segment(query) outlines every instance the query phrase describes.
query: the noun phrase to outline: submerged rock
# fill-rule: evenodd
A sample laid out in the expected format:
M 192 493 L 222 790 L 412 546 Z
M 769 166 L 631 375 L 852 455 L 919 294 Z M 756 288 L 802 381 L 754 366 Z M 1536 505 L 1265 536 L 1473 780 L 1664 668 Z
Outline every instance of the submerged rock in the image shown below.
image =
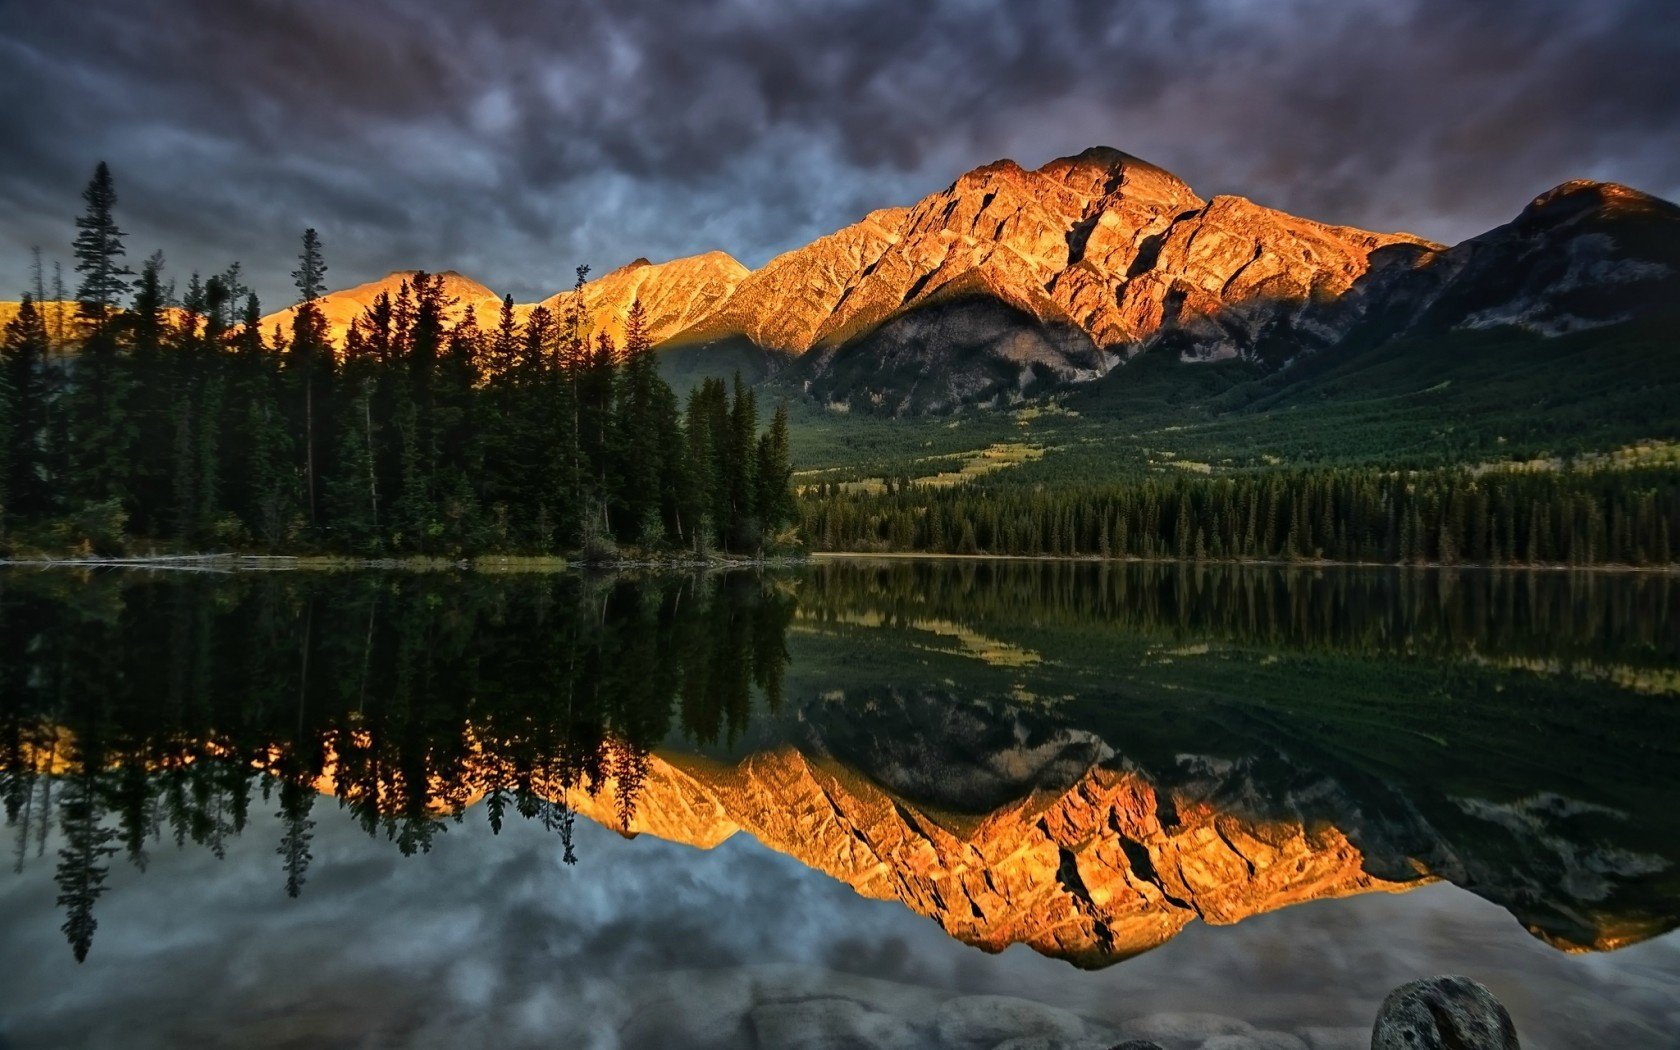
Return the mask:
M 941 1039 L 954 1046 L 981 1043 L 988 1045 L 1017 1036 L 1049 1037 L 1058 1040 L 1071 1040 L 1081 1035 L 1085 1027 L 1082 1020 L 1069 1012 L 1029 1000 L 997 995 L 975 995 L 955 998 L 944 1003 L 937 1014 L 936 1026 Z
M 1461 976 L 1448 975 L 1422 979 L 1400 986 L 1388 995 L 1380 1010 L 1372 1033 L 1372 1050 L 1519 1050 L 1518 1038 L 1510 1014 L 1492 993 L 1481 984 Z

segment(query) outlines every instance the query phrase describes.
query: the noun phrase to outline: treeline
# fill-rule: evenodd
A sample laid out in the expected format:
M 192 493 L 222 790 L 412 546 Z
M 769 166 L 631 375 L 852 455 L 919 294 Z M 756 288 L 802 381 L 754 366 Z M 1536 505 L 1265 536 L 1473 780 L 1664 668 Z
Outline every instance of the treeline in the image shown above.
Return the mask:
M 1134 660 L 1128 642 L 1163 647 L 1217 644 L 1258 647 L 1274 653 L 1316 653 L 1348 658 L 1430 655 L 1452 662 L 1482 660 L 1625 668 L 1662 675 L 1680 664 L 1680 578 L 1670 574 L 1537 573 L 1519 567 L 1500 571 L 1368 569 L 1326 572 L 1313 565 L 1000 559 L 952 560 L 886 558 L 821 560 L 810 570 L 817 583 L 800 591 L 800 618 L 815 623 L 869 622 L 912 630 L 930 621 L 946 621 L 1049 653 L 1087 651 L 1075 664 L 1087 670 L 1105 659 Z
M 710 379 L 681 403 L 655 367 L 644 310 L 633 304 L 621 347 L 575 306 L 559 317 L 542 305 L 519 318 L 509 296 L 496 318 L 477 318 L 470 308 L 455 322 L 441 277 L 416 273 L 395 296 L 381 293 L 335 347 L 319 304 L 326 268 L 316 231 L 306 231 L 295 277 L 300 296 L 290 326 L 264 335 L 258 299 L 244 286 L 238 266 L 203 280 L 195 273 L 178 297 L 155 254 L 133 275 L 126 265 L 111 176 L 102 163 L 83 195 L 88 210 L 78 221 L 76 345 L 59 353 L 43 312 L 27 294 L 0 342 L 0 501 L 11 542 L 115 552 L 139 539 L 180 547 L 340 551 L 366 555 L 584 551 L 609 557 L 616 546 L 758 554 L 793 521 L 785 411 L 761 429 L 754 391 Z
M 895 482 L 879 493 L 848 492 L 826 484 L 806 492 L 801 504 L 804 536 L 817 550 L 1159 558 L 1195 560 L 1239 559 L 1441 564 L 1673 565 L 1680 533 L 1680 475 L 1659 469 L 1564 471 L 1466 471 L 1398 472 L 1374 469 L 1288 470 L 1218 477 L 1176 476 L 1127 483 L 1043 489 L 1002 485 L 937 488 Z
M 97 925 L 94 909 L 119 858 L 144 871 L 154 851 L 194 843 L 220 856 L 254 820 L 275 828 L 275 889 L 297 896 L 309 877 L 316 802 L 327 792 L 371 835 L 389 840 L 405 854 L 425 851 L 472 804 L 496 832 L 516 817 L 536 821 L 559 836 L 567 863 L 574 861 L 573 827 L 579 809 L 624 830 L 634 822 L 653 748 L 674 733 L 702 745 L 739 739 L 758 705 L 780 705 L 791 601 L 755 576 L 737 574 L 608 581 L 568 574 L 512 577 L 274 574 L 67 577 L 38 575 L 0 579 L 0 799 L 4 804 L 10 867 L 54 863 L 66 935 L 78 959 L 86 955 Z

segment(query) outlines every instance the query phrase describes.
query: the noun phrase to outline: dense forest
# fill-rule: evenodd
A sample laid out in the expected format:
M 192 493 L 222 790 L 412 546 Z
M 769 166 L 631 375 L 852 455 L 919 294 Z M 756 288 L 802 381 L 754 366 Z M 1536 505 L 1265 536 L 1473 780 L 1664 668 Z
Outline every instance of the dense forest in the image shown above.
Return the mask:
M 318 234 L 306 230 L 295 278 L 299 296 L 290 330 L 261 331 L 261 308 L 236 266 L 205 279 L 194 273 L 178 296 L 156 253 L 135 274 L 127 267 L 112 178 L 102 163 L 86 188 L 75 251 L 80 278 L 69 346 L 52 331 L 40 288 L 26 296 L 0 342 L 0 492 L 7 547 L 115 553 L 143 542 L 188 549 L 322 550 L 367 555 L 583 552 L 610 557 L 617 546 L 761 554 L 793 520 L 785 411 L 761 429 L 755 391 L 714 379 L 699 385 L 683 405 L 656 370 L 640 302 L 632 306 L 621 347 L 576 307 L 559 317 L 541 305 L 518 319 L 510 296 L 495 319 L 466 315 L 449 325 L 442 279 L 422 273 L 372 303 L 337 347 L 319 307 L 326 267 Z
M 881 492 L 861 492 L 826 483 L 809 490 L 802 502 L 803 532 L 814 549 L 834 551 L 913 551 L 958 554 L 1041 555 L 1194 559 L 1326 560 L 1359 562 L 1450 564 L 1669 565 L 1675 561 L 1680 533 L 1680 474 L 1659 468 L 1573 471 L 1447 469 L 1416 471 L 1351 468 L 1330 470 L 1282 470 L 1222 476 L 1177 475 L 1116 484 L 1086 484 L 1052 488 L 975 485 L 940 487 L 890 481 Z
M 756 702 L 780 705 L 792 601 L 751 574 L 661 575 L 647 582 L 561 574 L 513 586 L 496 576 L 253 573 L 152 576 L 31 574 L 0 580 L 0 785 L 12 868 L 54 860 L 66 935 L 78 959 L 86 955 L 97 926 L 93 911 L 119 855 L 143 871 L 153 850 L 193 842 L 220 856 L 254 817 L 279 816 L 275 883 L 296 897 L 309 875 L 314 806 L 324 793 L 353 814 L 367 834 L 389 840 L 405 854 L 422 852 L 472 805 L 496 831 L 517 816 L 556 832 L 571 863 L 576 808 L 598 798 L 591 811 L 627 829 L 633 820 L 652 749 L 673 731 L 701 745 L 730 742 L 745 731 Z

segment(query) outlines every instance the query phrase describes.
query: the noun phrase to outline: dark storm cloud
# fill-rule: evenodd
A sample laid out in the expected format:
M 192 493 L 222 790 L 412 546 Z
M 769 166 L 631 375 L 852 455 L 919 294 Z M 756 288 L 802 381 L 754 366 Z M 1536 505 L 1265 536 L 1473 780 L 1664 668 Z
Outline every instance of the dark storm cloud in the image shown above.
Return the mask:
M 64 257 L 79 189 L 96 159 L 113 163 L 132 255 L 164 246 L 176 271 L 244 260 L 270 302 L 285 296 L 294 240 L 304 224 L 321 228 L 337 284 L 404 267 L 457 268 L 526 299 L 562 286 L 577 261 L 607 269 L 640 254 L 658 259 L 720 247 L 753 265 L 885 205 L 908 203 L 971 167 L 1007 155 L 1030 165 L 1101 142 L 1172 168 L 1204 193 L 1233 192 L 1321 219 L 1457 239 L 1507 219 L 1533 194 L 1570 176 L 1621 180 L 1667 196 L 1680 195 L 1680 23 L 1671 0 L 1393 0 L 1199 0 L 1187 3 L 747 0 L 666 3 L 256 2 L 94 0 L 32 5 L 0 3 L 0 289 L 23 285 L 31 243 Z

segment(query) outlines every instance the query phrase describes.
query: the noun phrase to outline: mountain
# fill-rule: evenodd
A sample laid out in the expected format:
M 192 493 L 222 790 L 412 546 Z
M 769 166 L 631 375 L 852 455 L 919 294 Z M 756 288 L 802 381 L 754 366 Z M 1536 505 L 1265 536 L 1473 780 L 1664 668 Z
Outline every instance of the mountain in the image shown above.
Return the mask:
M 790 353 L 841 345 L 918 306 L 971 295 L 988 295 L 1044 323 L 1076 327 L 1097 347 L 1134 345 L 1170 321 L 1237 303 L 1341 293 L 1364 271 L 1371 251 L 1394 243 L 1434 247 L 1405 234 L 1375 234 L 1302 220 L 1230 196 L 1204 201 L 1174 175 L 1114 149 L 1095 149 L 1027 171 L 1008 159 L 966 173 L 947 189 L 908 208 L 873 213 L 864 221 L 773 260 L 745 282 L 717 319 L 768 348 Z
M 1342 308 L 1359 313 L 1369 341 L 1424 332 L 1510 328 L 1549 338 L 1638 319 L 1680 299 L 1680 207 L 1619 184 L 1573 180 L 1538 196 L 1511 222 L 1447 249 L 1396 257 L 1353 288 Z
M 317 301 L 334 342 L 341 345 L 353 321 L 383 293 L 395 300 L 406 283 L 420 271 L 405 270 L 392 272 L 379 279 L 346 289 L 329 292 Z M 469 307 L 474 309 L 481 325 L 493 324 L 500 306 L 500 297 L 483 285 L 452 270 L 441 273 L 443 296 L 450 304 L 445 311 L 446 320 L 451 324 L 458 322 Z M 297 307 L 293 306 L 265 316 L 262 320 L 265 336 L 271 334 L 277 324 L 288 337 Z
M 1405 233 L 1378 233 L 1297 217 L 1236 196 L 1202 197 L 1175 175 L 1126 153 L 1099 147 L 1028 170 L 1007 159 L 984 165 L 909 207 L 883 209 L 750 271 L 721 251 L 655 264 L 641 258 L 584 285 L 583 304 L 594 324 L 621 338 L 624 314 L 638 296 L 649 310 L 653 338 L 666 351 L 667 373 L 699 376 L 743 369 L 754 378 L 775 370 L 821 404 L 899 415 L 1017 402 L 1050 389 L 1109 376 L 1145 350 L 1188 363 L 1238 359 L 1272 373 L 1321 351 L 1378 346 L 1409 336 L 1509 328 L 1543 339 L 1642 319 L 1680 292 L 1680 208 L 1615 183 L 1570 182 L 1539 196 L 1510 223 L 1449 248 Z M 322 300 L 337 335 L 378 291 L 393 291 L 409 273 L 400 272 Z M 451 273 L 447 293 L 484 314 L 498 305 L 488 288 Z M 569 289 L 542 302 L 562 316 L 571 306 Z
M 999 396 L 1008 399 L 1049 384 L 1099 377 L 1167 328 L 1198 332 L 1196 353 L 1209 359 L 1250 352 L 1268 326 L 1311 302 L 1342 295 L 1368 270 L 1372 253 L 1398 245 L 1424 252 L 1439 247 L 1406 234 L 1378 234 L 1304 220 L 1230 196 L 1204 200 L 1176 176 L 1120 151 L 1098 147 L 1029 171 L 1006 159 L 975 170 L 910 208 L 872 213 L 865 221 L 779 257 L 745 281 L 706 330 L 684 333 L 688 339 L 743 336 L 775 352 L 801 354 L 816 397 L 898 411 L 946 408 Z
M 653 265 L 643 257 L 586 284 L 582 290 L 583 304 L 592 329 L 608 331 L 616 341 L 622 342 L 625 319 L 633 302 L 639 298 L 647 313 L 650 338 L 656 343 L 666 342 L 691 329 L 704 327 L 751 272 L 730 256 L 722 251 L 715 251 Z M 575 293 L 565 290 L 540 303 L 562 319 L 572 307 Z
M 1638 321 L 1680 295 L 1680 208 L 1622 185 L 1568 182 L 1536 198 L 1512 222 L 1450 248 L 1403 233 L 1377 233 L 1296 217 L 1233 195 L 1202 198 L 1173 174 L 1115 149 L 1094 148 L 1029 171 L 1006 159 L 977 169 L 909 208 L 885 210 L 782 256 L 746 277 L 708 319 L 675 336 L 671 345 L 752 348 L 797 359 L 790 373 L 817 402 L 898 415 L 1020 400 L 1063 384 L 1101 378 L 1147 349 L 1190 363 L 1239 358 L 1271 372 L 1324 349 L 1377 346 L 1410 336 L 1507 328 L 1542 338 Z

